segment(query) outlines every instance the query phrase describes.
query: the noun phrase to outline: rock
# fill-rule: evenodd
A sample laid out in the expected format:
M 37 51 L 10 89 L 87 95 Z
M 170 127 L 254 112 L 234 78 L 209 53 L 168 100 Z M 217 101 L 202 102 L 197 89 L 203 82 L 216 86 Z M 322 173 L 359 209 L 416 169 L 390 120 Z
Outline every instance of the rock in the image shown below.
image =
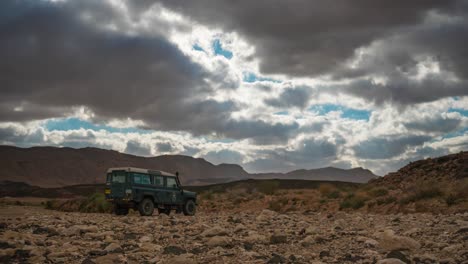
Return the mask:
M 386 256 L 386 258 L 391 259 L 398 259 L 405 263 L 411 263 L 410 259 L 402 252 L 397 250 L 391 250 Z
M 179 255 L 181 256 L 176 256 L 171 258 L 166 261 L 162 262 L 164 263 L 177 264 L 195 264 L 197 263 L 195 260 L 191 259 L 189 255 Z
M 248 236 L 243 239 L 244 242 L 248 242 L 254 244 L 262 243 L 267 243 L 267 238 L 263 235 L 262 235 L 255 233 L 250 233 Z
M 127 262 L 125 257 L 123 255 L 115 254 L 111 254 L 107 255 L 98 257 L 95 259 L 94 260 L 95 263 L 104 264 L 116 264 L 125 263 Z
M 163 254 L 170 254 L 179 255 L 183 254 L 187 252 L 185 249 L 175 245 L 168 245 L 170 246 L 166 246 L 163 251 Z
M 207 242 L 206 241 L 206 245 L 211 246 L 209 247 L 214 247 L 219 246 L 224 247 L 230 245 L 230 241 L 228 237 L 224 236 L 216 236 L 209 238 Z
M 306 237 L 300 242 L 302 246 L 307 247 L 311 246 L 311 245 L 315 244 L 315 236 L 308 236 Z
M 269 264 L 273 264 L 286 263 L 287 260 L 283 256 L 273 253 L 271 258 L 269 259 L 267 263 Z
M 373 239 L 367 239 L 364 241 L 364 245 L 367 247 L 372 247 L 370 248 L 377 247 L 379 245 L 378 241 L 377 241 Z
M 247 228 L 242 224 L 238 224 L 234 229 L 234 233 L 238 233 L 243 231 Z
M 273 217 L 277 215 L 277 213 L 271 210 L 265 209 L 256 217 L 256 219 L 257 221 L 262 222 L 266 222 L 270 221 Z
M 107 252 L 108 251 L 104 250 L 94 249 L 96 250 L 92 250 L 88 252 L 88 255 L 93 256 L 102 256 L 107 254 Z
M 387 250 L 413 250 L 418 249 L 421 247 L 420 243 L 413 239 L 408 237 L 401 236 L 395 235 L 394 231 L 390 230 L 386 230 L 382 233 L 377 235 L 377 237 L 379 241 L 379 246 Z
M 285 235 L 276 233 L 276 234 L 271 235 L 270 238 L 270 244 L 277 244 L 286 243 L 287 241 L 287 236 Z
M 153 241 L 153 236 L 149 235 L 145 235 L 147 236 L 143 236 L 138 240 L 142 243 L 151 242 Z
M 376 263 L 379 264 L 404 264 L 406 263 L 401 261 L 401 260 L 394 258 L 388 258 L 386 259 L 380 260 Z
M 314 235 L 318 233 L 318 228 L 314 226 L 310 226 L 304 230 L 304 234 L 307 235 Z
M 223 236 L 228 234 L 227 230 L 219 226 L 215 226 L 215 227 L 206 230 L 200 235 L 207 237 L 219 236 Z
M 105 249 L 107 252 L 114 253 L 122 253 L 123 251 L 119 244 L 116 243 L 112 243 L 108 245 Z

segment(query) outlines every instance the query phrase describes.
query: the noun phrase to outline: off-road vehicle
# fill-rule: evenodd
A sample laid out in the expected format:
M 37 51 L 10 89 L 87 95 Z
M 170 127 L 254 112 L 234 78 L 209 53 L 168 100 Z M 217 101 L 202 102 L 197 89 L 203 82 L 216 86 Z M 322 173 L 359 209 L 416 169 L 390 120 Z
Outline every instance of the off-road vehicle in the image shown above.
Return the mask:
M 122 167 L 120 168 L 109 168 L 107 172 L 107 176 L 105 192 L 106 199 L 114 204 L 114 213 L 118 215 L 126 215 L 131 208 L 138 211 L 143 216 L 149 216 L 153 214 L 155 208 L 157 208 L 159 213 L 170 214 L 171 210 L 175 210 L 178 214 L 182 212 L 186 215 L 194 215 L 196 211 L 196 193 L 181 189 L 178 173 L 173 174 L 157 170 L 153 170 L 129 167 Z

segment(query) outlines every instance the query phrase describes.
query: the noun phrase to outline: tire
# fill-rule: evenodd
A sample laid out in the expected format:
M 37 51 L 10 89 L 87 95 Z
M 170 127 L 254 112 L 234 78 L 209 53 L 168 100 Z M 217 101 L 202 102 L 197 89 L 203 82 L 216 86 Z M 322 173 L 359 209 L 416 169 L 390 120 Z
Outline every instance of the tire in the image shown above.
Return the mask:
M 195 215 L 196 211 L 196 205 L 194 201 L 192 200 L 187 200 L 185 204 L 184 203 L 183 211 L 184 215 L 192 216 Z
M 158 212 L 159 214 L 163 214 L 170 215 L 171 210 L 167 208 L 161 209 L 162 208 L 158 208 Z
M 149 216 L 153 215 L 154 209 L 154 204 L 152 200 L 148 198 L 144 198 L 138 205 L 138 209 L 140 213 L 141 216 Z

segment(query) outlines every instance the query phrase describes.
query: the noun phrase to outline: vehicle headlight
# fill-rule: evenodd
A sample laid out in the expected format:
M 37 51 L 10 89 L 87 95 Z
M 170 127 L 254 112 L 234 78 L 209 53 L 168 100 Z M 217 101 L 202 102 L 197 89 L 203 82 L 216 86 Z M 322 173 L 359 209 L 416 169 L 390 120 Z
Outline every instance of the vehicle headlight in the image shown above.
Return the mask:
M 125 192 L 127 194 L 132 194 L 132 190 L 130 189 L 126 189 Z

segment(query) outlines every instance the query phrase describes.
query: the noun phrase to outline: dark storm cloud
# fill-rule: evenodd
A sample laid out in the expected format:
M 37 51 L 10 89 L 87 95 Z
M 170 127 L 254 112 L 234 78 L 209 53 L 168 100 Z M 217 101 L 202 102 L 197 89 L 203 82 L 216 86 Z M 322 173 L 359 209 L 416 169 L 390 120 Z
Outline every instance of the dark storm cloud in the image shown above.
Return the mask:
M 357 157 L 365 159 L 385 159 L 392 158 L 401 154 L 405 152 L 408 148 L 417 146 L 421 145 L 425 142 L 429 141 L 432 137 L 426 136 L 413 135 L 415 136 L 405 136 L 397 138 L 387 137 L 372 138 L 364 141 L 353 147 L 354 152 Z
M 412 130 L 421 131 L 429 133 L 434 132 L 446 133 L 454 131 L 460 127 L 463 121 L 459 118 L 454 118 L 439 116 L 434 116 L 429 118 L 422 118 L 409 122 L 405 122 L 403 123 L 405 127 Z
M 458 0 L 442 1 L 375 1 L 371 0 L 353 1 L 227 1 L 172 1 L 161 1 L 169 8 L 182 13 L 204 24 L 239 33 L 255 46 L 256 55 L 260 60 L 261 73 L 311 77 L 325 74 L 337 79 L 364 77 L 371 75 L 385 76 L 389 80 L 387 85 L 376 85 L 371 82 L 359 79 L 343 91 L 378 103 L 385 101 L 401 104 L 407 104 L 431 101 L 444 97 L 468 94 L 467 84 L 468 72 L 468 49 L 464 46 L 468 41 L 467 2 Z M 447 76 L 430 76 L 421 82 L 410 80 L 406 74 L 419 63 L 422 55 L 436 58 L 444 70 L 452 72 L 462 80 L 458 83 L 447 82 Z M 346 61 L 354 57 L 358 48 L 369 47 L 377 41 L 385 41 L 384 45 L 369 57 L 370 62 L 352 69 L 348 68 Z M 432 22 L 438 15 L 444 17 L 438 21 Z M 268 103 L 279 104 L 273 101 Z
M 216 0 L 194 1 L 161 1 L 169 8 L 181 12 L 202 23 L 238 32 L 256 46 L 256 55 L 261 58 L 261 71 L 265 73 L 284 73 L 294 76 L 308 76 L 328 73 L 341 65 L 344 61 L 352 56 L 356 48 L 368 45 L 374 40 L 391 33 L 405 26 L 419 23 L 424 17 L 427 11 L 435 9 L 447 9 L 453 6 L 455 1 L 386 1 L 365 0 L 361 1 L 260 1 L 220 1 Z
M 238 80 L 227 80 L 223 83 L 218 79 L 219 75 L 206 72 L 202 66 L 193 62 L 157 31 L 169 30 L 166 24 L 155 24 L 153 34 L 129 34 L 120 31 L 102 29 L 107 25 L 112 25 L 125 31 L 129 27 L 122 17 L 111 5 L 104 1 L 70 1 L 62 3 L 54 3 L 43 1 L 0 1 L 0 8 L 0 82 L 0 121 L 24 121 L 66 116 L 71 113 L 74 106 L 86 106 L 94 112 L 96 121 L 103 121 L 115 118 L 131 118 L 144 121 L 148 129 L 189 131 L 196 135 L 209 133 L 224 134 L 236 138 L 255 137 L 260 133 L 260 137 L 282 138 L 286 135 L 281 130 L 281 125 L 269 125 L 264 122 L 236 121 L 231 118 L 231 112 L 236 110 L 237 106 L 231 101 L 221 102 L 204 98 L 211 94 L 215 88 L 209 86 L 206 80 L 214 80 L 220 85 L 219 89 L 234 89 L 238 84 Z M 272 131 L 277 131 L 280 135 L 272 135 Z M 246 131 L 240 131 L 245 127 Z
M 310 89 L 312 89 L 308 87 L 297 87 L 293 88 L 287 88 L 282 91 L 278 98 L 274 98 L 266 99 L 265 102 L 268 105 L 276 107 L 287 107 L 285 108 L 293 107 L 304 108 L 306 107 L 311 95 Z
M 140 142 L 133 140 L 129 140 L 127 143 L 127 145 L 124 151 L 126 153 L 138 156 L 149 156 L 151 155 L 151 151 L 149 147 L 149 146 L 144 145 Z
M 303 139 L 295 149 L 290 150 L 282 148 L 260 151 L 257 154 L 260 158 L 246 164 L 245 167 L 248 171 L 279 171 L 284 172 L 299 168 L 309 169 L 329 166 L 332 163 L 338 159 L 338 146 L 324 139 Z
M 169 152 L 173 150 L 172 144 L 169 142 L 164 142 L 166 143 L 161 142 L 156 144 L 156 148 L 158 152 Z

